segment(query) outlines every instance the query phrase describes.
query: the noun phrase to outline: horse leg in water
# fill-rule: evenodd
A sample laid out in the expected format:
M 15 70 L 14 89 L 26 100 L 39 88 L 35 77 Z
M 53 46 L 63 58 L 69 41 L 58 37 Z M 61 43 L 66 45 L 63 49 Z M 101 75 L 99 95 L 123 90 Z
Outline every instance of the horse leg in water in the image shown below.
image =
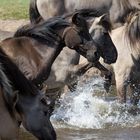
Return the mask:
M 87 62 L 77 65 L 71 65 L 69 66 L 68 75 L 66 79 L 66 83 L 68 87 L 70 90 L 71 91 L 75 91 L 76 89 L 77 84 L 78 76 L 81 76 L 88 70 L 92 67 L 93 67 L 93 63 Z
M 128 84 L 127 80 L 128 82 L 128 80 L 125 79 L 125 75 L 119 75 L 119 73 L 115 73 L 116 86 L 118 99 L 119 99 L 120 103 L 125 103 L 126 101 L 126 92 Z
M 104 86 L 106 91 L 108 92 L 109 90 L 110 84 L 111 86 L 112 73 L 102 65 L 101 64 L 99 61 L 95 63 L 85 62 L 87 63 L 77 65 L 73 67 L 70 67 L 70 72 L 69 70 L 70 76 L 69 74 L 69 79 L 73 79 L 71 80 L 75 82 L 72 84 L 68 84 L 69 89 L 72 91 L 76 90 L 75 89 L 75 85 L 77 85 L 77 76 L 81 76 L 81 75 L 85 74 L 86 71 L 93 67 L 94 67 L 98 68 L 101 72 L 102 76 L 103 74 L 105 78 L 105 81 Z

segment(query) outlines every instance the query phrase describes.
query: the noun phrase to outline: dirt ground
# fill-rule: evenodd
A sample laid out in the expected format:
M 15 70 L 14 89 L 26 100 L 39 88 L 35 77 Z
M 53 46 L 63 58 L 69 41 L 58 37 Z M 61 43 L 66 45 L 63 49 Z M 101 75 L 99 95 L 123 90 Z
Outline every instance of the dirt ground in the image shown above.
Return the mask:
M 0 40 L 1 40 L 8 37 L 12 36 L 17 29 L 22 26 L 30 22 L 28 21 L 23 19 L 21 20 L 0 20 Z

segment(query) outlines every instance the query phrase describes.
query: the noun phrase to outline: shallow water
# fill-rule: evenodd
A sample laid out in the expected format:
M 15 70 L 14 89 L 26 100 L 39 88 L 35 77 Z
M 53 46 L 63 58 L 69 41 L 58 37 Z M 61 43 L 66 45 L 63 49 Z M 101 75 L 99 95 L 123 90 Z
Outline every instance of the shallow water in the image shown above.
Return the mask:
M 51 120 L 56 130 L 57 134 L 58 140 L 140 140 L 140 115 L 133 116 L 128 112 L 128 108 L 130 108 L 131 107 L 129 101 L 129 99 L 125 106 L 122 105 L 117 102 L 112 94 L 106 95 L 103 86 L 103 79 L 102 79 L 98 77 L 95 77 L 91 79 L 84 82 L 86 83 L 79 82 L 78 86 L 77 91 L 72 93 L 64 94 L 60 100 L 60 103 L 55 110 L 53 115 L 51 118 Z M 22 132 L 21 140 L 36 140 L 30 136 L 29 136 L 25 131 L 24 134 Z
M 58 140 L 140 140 L 140 128 L 136 127 L 138 128 L 125 128 L 109 129 L 93 130 L 80 130 L 64 129 L 60 129 L 56 130 L 57 132 L 57 134 Z M 22 131 L 20 136 L 20 140 L 37 140 L 34 138 L 26 132 L 24 132 Z

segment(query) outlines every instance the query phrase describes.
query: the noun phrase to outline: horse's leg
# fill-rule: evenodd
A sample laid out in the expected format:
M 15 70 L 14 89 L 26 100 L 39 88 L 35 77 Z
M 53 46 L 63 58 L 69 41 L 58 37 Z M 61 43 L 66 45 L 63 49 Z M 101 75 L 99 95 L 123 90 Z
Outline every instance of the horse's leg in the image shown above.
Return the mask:
M 110 71 L 106 68 L 99 62 L 97 63 L 95 63 L 94 67 L 98 68 L 101 72 L 101 77 L 102 75 L 105 79 L 103 80 L 105 80 L 104 83 L 104 87 L 107 93 L 109 90 L 111 85 L 112 79 L 112 72 Z
M 93 67 L 93 63 L 87 62 L 77 65 L 73 65 L 69 66 L 68 75 L 68 77 L 66 81 L 67 83 L 67 85 L 70 90 L 71 92 L 72 90 L 72 92 L 76 90 L 78 76 L 81 76 L 88 70 L 92 67 Z
M 128 84 L 124 78 L 124 76 L 115 74 L 116 86 L 118 99 L 120 102 L 121 103 L 126 103 L 126 89 Z
M 95 63 L 85 62 L 87 63 L 85 63 L 73 66 L 71 66 L 69 71 L 70 77 L 74 79 L 73 81 L 76 81 L 72 84 L 69 84 L 68 86 L 72 92 L 74 88 L 75 90 L 75 86 L 77 85 L 77 76 L 82 76 L 87 71 L 91 68 L 94 67 L 98 68 L 101 72 L 101 74 L 105 76 L 105 81 L 104 86 L 107 92 L 108 92 L 109 88 L 111 84 L 111 81 L 112 73 L 102 65 L 101 64 L 99 61 Z

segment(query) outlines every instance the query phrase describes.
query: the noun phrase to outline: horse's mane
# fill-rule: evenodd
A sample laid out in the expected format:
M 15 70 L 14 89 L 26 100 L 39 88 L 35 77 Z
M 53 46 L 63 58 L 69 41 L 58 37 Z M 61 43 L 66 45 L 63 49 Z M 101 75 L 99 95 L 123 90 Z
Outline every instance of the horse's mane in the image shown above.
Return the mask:
M 125 23 L 126 18 L 129 14 L 130 13 L 139 9 L 135 8 L 137 7 L 132 6 L 128 0 L 117 0 L 113 2 L 118 2 L 115 4 L 113 4 L 120 7 L 118 18 L 118 21 L 122 21 L 120 22 Z M 134 0 L 133 2 L 135 2 Z
M 0 50 L 0 62 L 3 69 L 3 71 L 9 80 L 11 85 L 13 89 L 14 90 L 18 90 L 19 92 L 19 94 L 26 95 L 35 95 L 37 94 L 37 90 L 35 86 L 27 79 L 26 78 L 18 68 L 11 60 L 2 50 L 1 48 Z
M 5 104 L 9 112 L 12 117 L 14 116 L 13 111 L 13 99 L 11 98 L 9 98 L 15 96 L 13 94 L 12 85 L 11 87 L 10 82 L 6 75 L 5 76 L 4 70 L 0 62 L 0 84 L 2 92 L 3 93 L 0 93 L 5 102 Z
M 59 41 L 60 41 L 60 38 L 57 33 L 56 30 L 59 30 L 70 25 L 70 23 L 69 23 L 65 20 L 64 19 L 59 17 L 54 17 L 56 18 L 50 18 L 49 20 L 41 22 L 40 24 L 36 25 L 29 24 L 24 26 L 17 30 L 15 34 L 14 33 L 14 37 L 18 37 L 25 36 L 34 38 L 42 42 L 42 41 L 49 44 L 54 44 L 54 42 Z
M 131 44 L 133 44 L 130 46 L 135 46 L 135 44 L 139 41 L 140 43 L 140 11 L 136 11 L 138 12 L 133 12 L 128 16 L 126 24 L 126 36 L 127 36 L 130 43 Z

